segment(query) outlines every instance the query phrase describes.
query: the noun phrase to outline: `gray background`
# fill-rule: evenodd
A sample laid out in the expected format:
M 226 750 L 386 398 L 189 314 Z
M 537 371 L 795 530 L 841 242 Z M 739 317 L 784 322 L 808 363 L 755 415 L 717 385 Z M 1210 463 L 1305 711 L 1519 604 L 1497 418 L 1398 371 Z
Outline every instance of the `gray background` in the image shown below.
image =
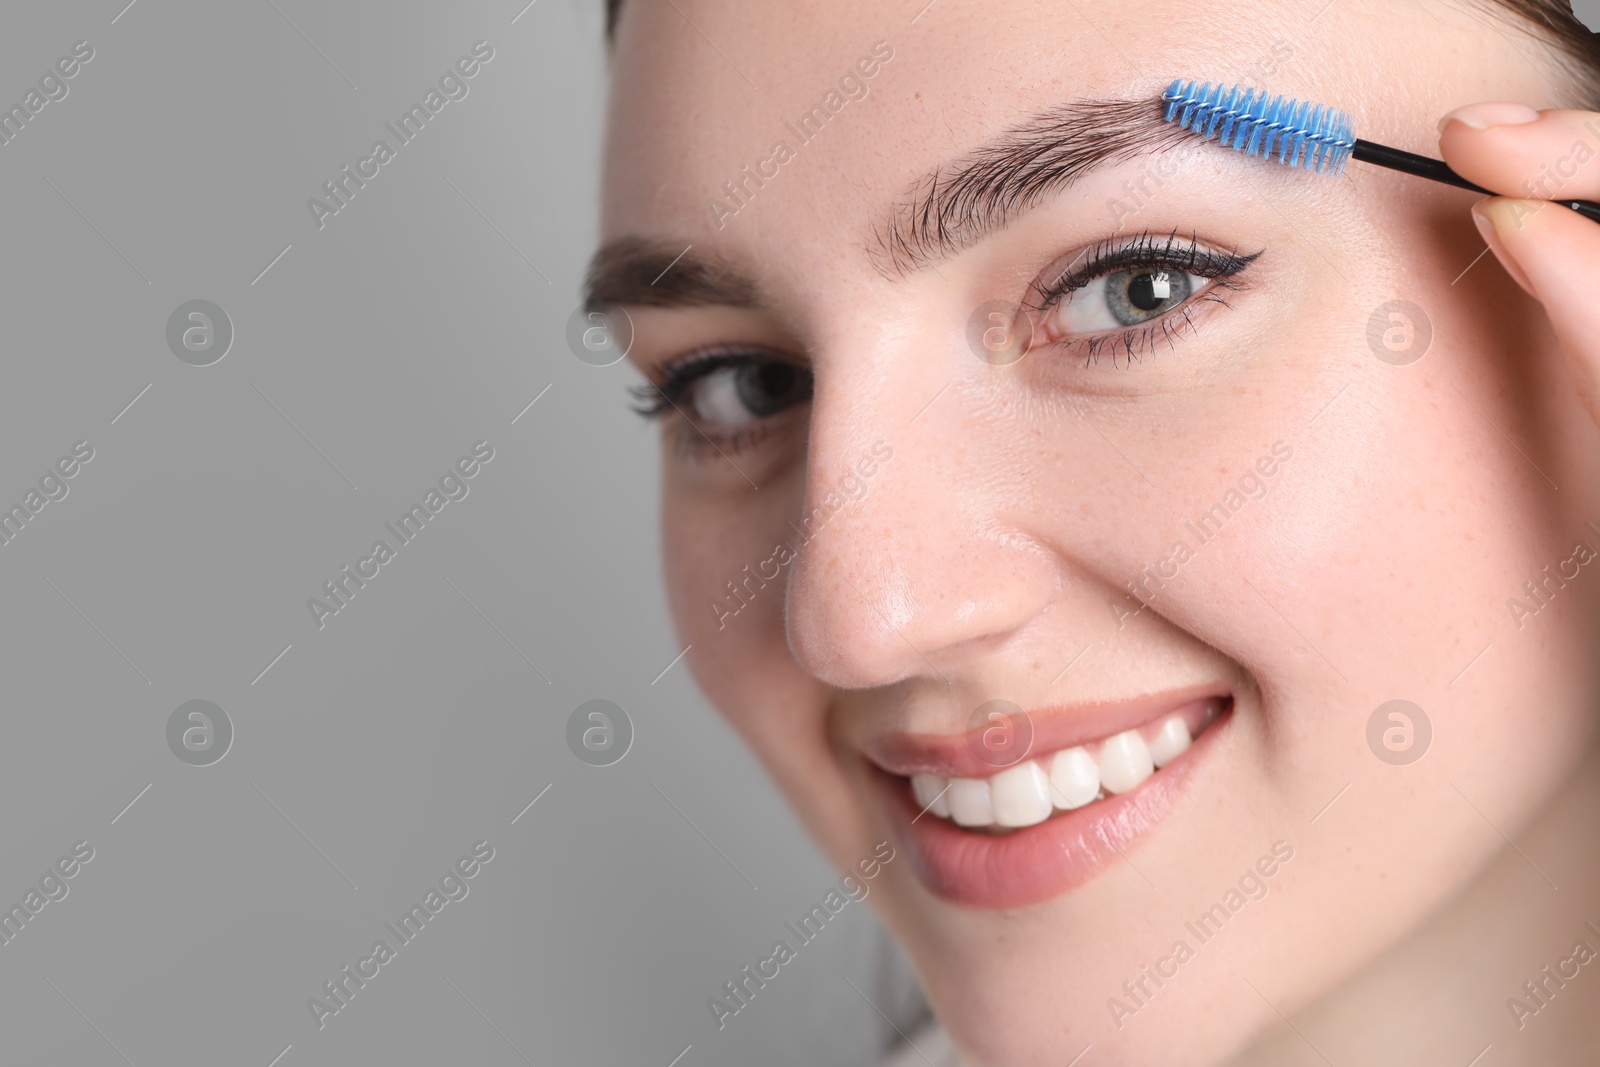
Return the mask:
M 863 906 L 853 904 L 720 1034 L 705 1004 L 835 881 L 744 750 L 690 684 L 667 621 L 657 562 L 655 436 L 625 409 L 629 370 L 583 365 L 563 340 L 595 229 L 595 188 L 605 74 L 598 0 L 411 2 L 101 0 L 7 5 L 0 43 L 0 104 L 13 105 L 80 39 L 96 54 L 0 153 L 6 384 L 0 399 L 0 504 L 10 506 L 80 439 L 95 455 L 0 553 L 4 729 L 0 765 L 0 905 L 17 904 L 56 858 L 86 839 L 96 854 L 0 953 L 0 1058 L 7 1064 L 109 1065 L 422 1063 L 659 1064 L 770 1064 L 867 1063 L 892 1032 L 863 994 L 902 1023 L 919 1009 L 901 962 Z M 320 1032 L 305 1001 L 370 945 L 480 838 L 496 858 Z M 376 139 L 480 38 L 496 53 L 453 101 L 320 231 L 305 202 Z M 480 438 L 496 457 L 319 632 L 305 602 L 376 539 Z M 607 769 L 583 765 L 564 743 L 567 715 L 593 697 L 617 701 L 637 731 L 628 757 Z M 181 363 L 165 341 L 168 315 L 193 298 L 216 302 L 236 331 L 227 357 L 206 368 Z M 213 766 L 187 766 L 166 745 L 167 718 L 192 698 L 217 702 L 236 729 L 230 752 Z

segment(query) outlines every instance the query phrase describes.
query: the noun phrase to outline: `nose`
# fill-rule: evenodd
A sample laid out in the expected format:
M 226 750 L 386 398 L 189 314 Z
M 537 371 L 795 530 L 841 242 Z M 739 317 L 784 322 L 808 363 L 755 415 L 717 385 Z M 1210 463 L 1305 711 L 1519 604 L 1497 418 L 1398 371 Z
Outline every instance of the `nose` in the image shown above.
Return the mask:
M 903 338 L 899 346 L 886 343 L 812 352 L 815 378 L 803 514 L 796 525 L 803 536 L 785 607 L 791 653 L 808 672 L 829 685 L 847 689 L 876 687 L 919 676 L 949 683 L 960 661 L 995 646 L 1039 615 L 1058 594 L 1063 579 L 1056 555 L 1029 530 L 1029 469 L 1018 449 L 1016 422 L 1007 418 L 995 390 L 1007 389 L 998 372 L 955 344 Z

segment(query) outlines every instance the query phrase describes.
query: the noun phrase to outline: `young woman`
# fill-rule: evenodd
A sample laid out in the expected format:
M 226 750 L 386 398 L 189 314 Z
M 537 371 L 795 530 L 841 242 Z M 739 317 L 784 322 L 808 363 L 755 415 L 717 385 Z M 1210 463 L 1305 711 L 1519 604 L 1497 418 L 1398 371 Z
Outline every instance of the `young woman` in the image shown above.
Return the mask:
M 878 857 L 872 902 L 912 958 L 942 1027 L 903 1055 L 972 1065 L 1588 1063 L 1600 1031 L 1600 767 L 1593 746 L 1600 709 L 1600 299 L 1600 225 L 1548 200 L 1599 196 L 1600 47 L 1558 0 L 1259 0 L 741 4 L 728 0 L 628 0 L 615 12 L 602 246 L 590 275 L 590 306 L 626 311 L 648 411 L 664 427 L 662 536 L 673 611 L 695 678 L 768 768 L 817 842 L 843 871 Z M 1242 84 L 1350 110 L 1358 136 L 1439 157 L 1500 196 L 1491 198 L 1357 163 L 1333 178 L 1250 157 L 1164 125 L 1157 99 L 1173 78 Z

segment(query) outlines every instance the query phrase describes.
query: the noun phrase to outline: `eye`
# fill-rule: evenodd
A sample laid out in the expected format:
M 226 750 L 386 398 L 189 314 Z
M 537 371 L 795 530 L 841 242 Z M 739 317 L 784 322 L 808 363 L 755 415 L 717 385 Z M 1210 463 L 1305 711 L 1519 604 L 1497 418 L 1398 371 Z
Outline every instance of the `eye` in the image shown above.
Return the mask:
M 684 356 L 665 367 L 656 383 L 632 390 L 640 404 L 634 409 L 645 418 L 657 419 L 680 414 L 683 428 L 694 427 L 684 438 L 691 445 L 711 443 L 721 447 L 737 447 L 762 430 L 761 423 L 811 399 L 813 378 L 809 370 L 799 364 L 762 352 L 722 348 Z
M 741 425 L 751 420 L 769 417 L 810 397 L 810 376 L 792 364 L 768 360 L 726 365 L 701 376 L 688 386 L 687 397 L 694 417 L 706 424 L 723 428 Z
M 1208 279 L 1171 267 L 1137 267 L 1105 275 L 1064 296 L 1060 303 L 1048 313 L 1044 327 L 1053 334 L 1064 335 L 1088 334 L 1142 325 L 1183 304 L 1208 285 Z
M 1055 267 L 1033 288 L 1039 299 L 1028 311 L 1032 342 L 1083 351 L 1091 363 L 1102 352 L 1129 363 L 1160 340 L 1174 341 L 1183 327 L 1192 326 L 1192 305 L 1205 300 L 1227 303 L 1215 290 L 1239 289 L 1245 286 L 1239 277 L 1262 253 L 1219 252 L 1202 246 L 1196 237 L 1180 239 L 1175 232 L 1161 237 L 1147 232 L 1130 241 L 1109 239 L 1072 257 L 1069 265 Z

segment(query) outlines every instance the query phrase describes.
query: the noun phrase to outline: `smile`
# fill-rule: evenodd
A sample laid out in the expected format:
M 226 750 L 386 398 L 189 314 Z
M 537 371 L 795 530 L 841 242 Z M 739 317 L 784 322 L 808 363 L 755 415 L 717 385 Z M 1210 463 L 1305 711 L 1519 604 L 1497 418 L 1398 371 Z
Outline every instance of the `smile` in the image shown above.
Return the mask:
M 1226 739 L 1235 704 L 1231 696 L 1212 687 L 1153 695 L 1125 702 L 1033 711 L 1026 716 L 1032 740 L 1007 766 L 995 766 L 976 735 L 889 733 L 870 740 L 865 749 L 868 778 L 919 881 L 936 897 L 965 906 L 1002 909 L 1042 903 L 1087 882 L 1114 863 L 1131 863 L 1127 852 L 1154 831 L 1184 796 L 1195 772 Z
M 951 777 L 929 774 L 912 775 L 909 782 L 916 802 L 924 812 L 970 829 L 983 828 L 1000 832 L 1036 825 L 1061 812 L 1077 810 L 1113 795 L 1128 794 L 1183 753 L 1223 710 L 1224 700 L 1197 702 L 1148 726 L 1125 730 L 1109 737 L 1024 760 L 985 778 Z

